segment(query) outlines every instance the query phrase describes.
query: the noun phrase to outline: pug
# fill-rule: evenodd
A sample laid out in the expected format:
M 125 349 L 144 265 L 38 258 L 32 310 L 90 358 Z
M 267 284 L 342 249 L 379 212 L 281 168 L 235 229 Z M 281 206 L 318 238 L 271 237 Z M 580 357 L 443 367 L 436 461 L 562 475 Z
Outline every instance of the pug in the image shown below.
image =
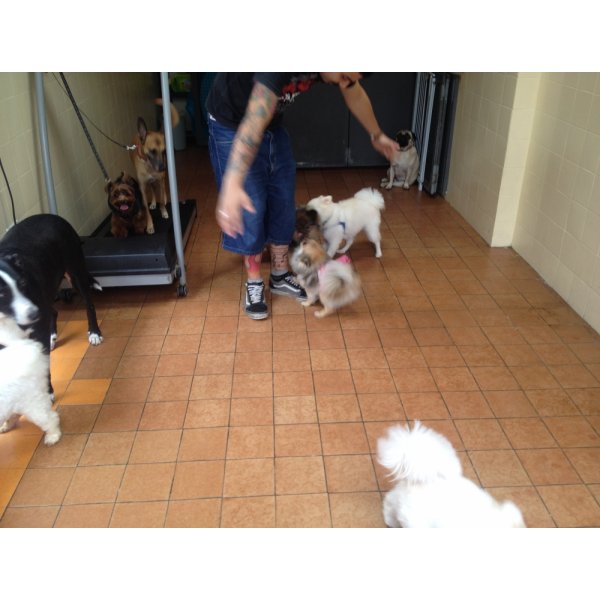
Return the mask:
M 418 176 L 420 163 L 418 154 L 415 146 L 416 138 L 414 133 L 409 130 L 400 130 L 396 135 L 396 139 L 401 149 L 395 153 L 390 163 L 386 178 L 382 178 L 380 186 L 390 190 L 392 186 L 407 189 L 415 182 Z

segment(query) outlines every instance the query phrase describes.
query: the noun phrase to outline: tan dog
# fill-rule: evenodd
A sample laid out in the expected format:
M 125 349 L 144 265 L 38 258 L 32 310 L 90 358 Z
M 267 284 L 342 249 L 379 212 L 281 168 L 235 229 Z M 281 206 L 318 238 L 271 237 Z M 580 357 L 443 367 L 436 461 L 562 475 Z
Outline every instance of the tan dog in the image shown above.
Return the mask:
M 400 130 L 396 135 L 396 140 L 400 147 L 400 151 L 395 151 L 388 170 L 387 177 L 381 180 L 381 186 L 389 190 L 393 187 L 401 187 L 407 190 L 417 180 L 419 173 L 420 161 L 415 144 L 416 140 L 415 134 L 409 130 Z
M 136 150 L 130 155 L 134 166 L 137 180 L 141 190 L 144 206 L 146 210 L 146 232 L 151 235 L 155 231 L 151 213 L 148 209 L 154 209 L 158 203 L 162 218 L 168 219 L 169 215 L 166 208 L 168 199 L 166 145 L 164 131 L 149 131 L 143 118 L 138 117 L 137 128 L 137 134 L 134 139 Z M 172 103 L 170 106 L 173 129 L 179 122 L 179 114 Z M 162 99 L 156 99 L 155 104 L 162 106 Z
M 298 282 L 306 291 L 307 300 L 301 303 L 307 307 L 315 303 L 318 298 L 324 309 L 315 312 L 315 317 L 321 318 L 333 313 L 338 309 L 354 301 L 359 297 L 361 289 L 360 279 L 346 254 L 334 260 L 329 257 L 324 247 L 316 240 L 309 238 L 304 238 L 290 256 L 290 265 L 296 274 Z

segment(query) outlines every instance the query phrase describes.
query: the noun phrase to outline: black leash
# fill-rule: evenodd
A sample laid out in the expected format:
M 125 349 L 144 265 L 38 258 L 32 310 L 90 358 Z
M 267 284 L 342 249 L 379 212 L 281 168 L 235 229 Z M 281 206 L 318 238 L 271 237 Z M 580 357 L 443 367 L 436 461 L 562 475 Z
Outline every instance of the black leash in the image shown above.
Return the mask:
M 84 121 L 78 106 L 77 105 L 71 91 L 66 79 L 63 73 L 61 71 L 60 75 L 65 87 L 65 89 L 73 105 L 75 111 L 86 136 L 94 154 L 97 161 L 104 175 L 106 181 L 111 180 L 101 160 L 87 128 Z
M 94 122 L 83 110 L 79 109 L 81 113 L 85 118 L 100 134 L 111 142 L 123 149 L 129 151 L 135 150 L 137 145 L 132 145 L 124 144 L 112 138 L 102 131 Z M 68 96 L 66 89 L 62 86 L 56 75 L 53 72 L 53 76 L 59 88 Z
M 12 192 L 9 181 L 4 168 L 1 158 L 0 159 L 0 168 L 2 171 L 7 187 L 11 203 L 13 219 L 13 223 L 15 224 L 17 223 L 15 211 L 15 206 L 13 197 Z

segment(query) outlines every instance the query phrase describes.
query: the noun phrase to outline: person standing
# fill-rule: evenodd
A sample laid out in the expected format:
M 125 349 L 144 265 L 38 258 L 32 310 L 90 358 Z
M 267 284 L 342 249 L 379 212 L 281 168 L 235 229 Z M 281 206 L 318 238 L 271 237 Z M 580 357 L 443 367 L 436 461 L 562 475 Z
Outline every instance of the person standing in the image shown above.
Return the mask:
M 245 313 L 252 319 L 264 319 L 269 315 L 265 298 L 265 286 L 260 270 L 263 249 L 268 245 L 271 258 L 269 286 L 272 293 L 305 299 L 306 295 L 289 270 L 288 249 L 295 226 L 295 180 L 296 166 L 288 133 L 281 125 L 282 113 L 300 93 L 307 92 L 314 84 L 323 83 L 338 86 L 347 107 L 368 133 L 374 148 L 389 160 L 399 145 L 381 131 L 368 96 L 360 84 L 363 74 L 350 72 L 327 73 L 219 73 L 214 80 L 206 105 L 208 115 L 209 153 L 219 192 L 216 210 L 216 219 L 223 233 L 222 247 L 242 256 L 246 273 Z

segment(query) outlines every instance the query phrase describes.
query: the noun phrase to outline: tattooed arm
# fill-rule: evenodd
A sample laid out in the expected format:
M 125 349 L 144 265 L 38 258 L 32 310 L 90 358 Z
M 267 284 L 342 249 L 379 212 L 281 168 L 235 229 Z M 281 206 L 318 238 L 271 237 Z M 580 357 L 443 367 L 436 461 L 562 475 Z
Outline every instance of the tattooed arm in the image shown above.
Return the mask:
M 395 141 L 388 137 L 381 131 L 374 113 L 370 99 L 358 80 L 354 85 L 345 87 L 340 89 L 345 102 L 350 111 L 360 123 L 370 136 L 372 144 L 375 149 L 389 160 L 393 157 L 394 151 L 399 150 L 399 145 Z
M 250 167 L 255 158 L 263 138 L 264 132 L 274 115 L 277 103 L 277 96 L 263 84 L 256 82 L 251 93 L 244 117 L 239 126 L 234 140 L 224 176 L 216 210 L 217 222 L 225 234 L 232 236 L 243 233 L 242 209 L 255 212 L 251 199 L 244 190 L 244 182 Z

